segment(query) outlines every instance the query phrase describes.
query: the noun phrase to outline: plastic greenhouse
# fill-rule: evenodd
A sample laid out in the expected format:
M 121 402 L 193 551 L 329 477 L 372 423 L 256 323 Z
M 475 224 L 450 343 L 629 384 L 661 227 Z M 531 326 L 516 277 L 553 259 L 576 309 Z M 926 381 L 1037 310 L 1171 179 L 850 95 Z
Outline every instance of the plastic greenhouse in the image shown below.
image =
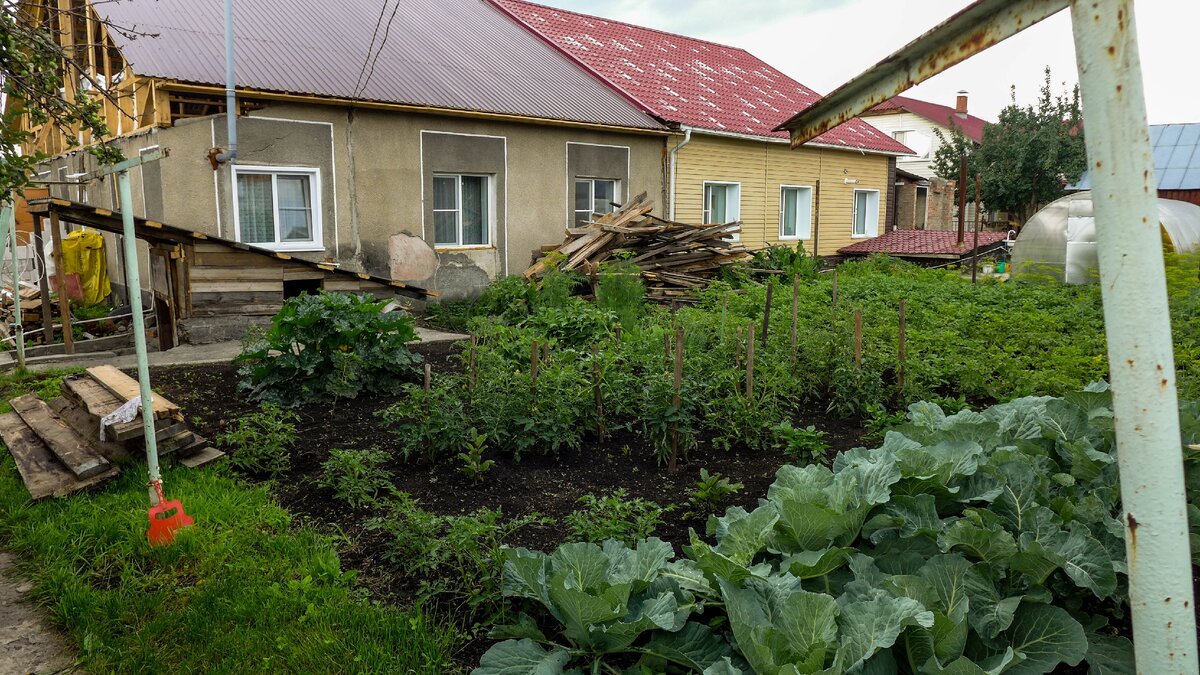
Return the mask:
M 1051 203 L 1031 217 L 1022 229 L 1013 246 L 1012 267 L 1014 275 L 1026 277 L 1039 276 L 1073 284 L 1087 283 L 1098 278 L 1096 231 L 1091 191 L 1085 191 L 1069 195 Z M 1200 246 L 1200 206 L 1185 202 L 1159 198 L 1157 204 L 1165 251 L 1188 252 Z

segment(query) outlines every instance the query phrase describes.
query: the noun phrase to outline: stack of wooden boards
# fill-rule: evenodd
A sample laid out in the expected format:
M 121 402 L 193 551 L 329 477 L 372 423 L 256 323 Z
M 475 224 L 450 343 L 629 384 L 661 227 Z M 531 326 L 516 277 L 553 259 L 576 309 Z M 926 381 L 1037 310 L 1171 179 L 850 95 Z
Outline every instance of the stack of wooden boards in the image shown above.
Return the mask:
M 22 283 L 19 290 L 22 313 L 22 321 L 28 328 L 32 326 L 40 326 L 42 321 L 41 310 L 41 297 L 40 290 L 36 287 L 28 286 Z M 14 321 L 14 303 L 11 284 L 7 284 L 0 293 L 0 337 L 6 337 L 10 335 L 11 325 Z
M 619 210 L 604 215 L 582 227 L 566 229 L 567 238 L 562 245 L 543 247 L 542 253 L 560 256 L 558 270 L 594 273 L 600 263 L 615 257 L 625 257 L 639 269 L 647 286 L 647 299 L 659 302 L 695 302 L 694 290 L 705 288 L 720 267 L 740 261 L 748 256 L 748 250 L 733 239 L 740 234 L 741 222 L 716 225 L 694 225 L 670 221 L 649 215 L 654 206 L 643 193 Z M 554 264 L 543 257 L 524 272 L 526 279 L 538 277 L 551 269 Z
M 101 441 L 100 420 L 139 394 L 138 382 L 112 366 L 100 366 L 63 380 L 59 396 L 47 403 L 32 393 L 10 400 L 14 411 L 0 415 L 0 436 L 11 452 L 32 499 L 62 496 L 115 477 L 119 472 L 118 464 L 128 456 L 144 456 L 144 424 L 139 413 L 132 421 L 110 425 Z M 156 393 L 152 402 L 159 455 L 166 464 L 176 459 L 182 464 L 193 468 L 209 463 L 225 454 L 208 446 L 208 441 L 188 429 L 178 406 Z

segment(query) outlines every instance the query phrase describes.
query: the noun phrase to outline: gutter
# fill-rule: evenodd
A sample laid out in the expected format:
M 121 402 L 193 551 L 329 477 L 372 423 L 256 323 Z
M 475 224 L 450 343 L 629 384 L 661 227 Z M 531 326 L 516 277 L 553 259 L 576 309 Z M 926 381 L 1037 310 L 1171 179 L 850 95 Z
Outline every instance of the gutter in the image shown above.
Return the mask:
M 684 139 L 672 148 L 670 152 L 670 159 L 669 210 L 669 220 L 674 221 L 676 216 L 676 184 L 677 162 L 677 153 L 685 146 L 691 142 L 693 128 L 689 127 L 684 127 Z

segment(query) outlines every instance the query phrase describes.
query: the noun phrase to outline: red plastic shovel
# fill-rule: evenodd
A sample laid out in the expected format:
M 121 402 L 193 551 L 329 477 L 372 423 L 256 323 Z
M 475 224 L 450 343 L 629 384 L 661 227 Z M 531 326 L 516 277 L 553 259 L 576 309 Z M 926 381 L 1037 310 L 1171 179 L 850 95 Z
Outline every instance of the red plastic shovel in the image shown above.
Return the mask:
M 150 524 L 147 536 L 151 546 L 163 546 L 171 544 L 174 539 L 174 533 L 181 529 L 192 525 L 194 520 L 184 512 L 182 504 L 179 500 L 165 501 L 160 482 L 154 481 L 153 486 L 158 496 L 159 502 L 148 510 L 148 515 Z

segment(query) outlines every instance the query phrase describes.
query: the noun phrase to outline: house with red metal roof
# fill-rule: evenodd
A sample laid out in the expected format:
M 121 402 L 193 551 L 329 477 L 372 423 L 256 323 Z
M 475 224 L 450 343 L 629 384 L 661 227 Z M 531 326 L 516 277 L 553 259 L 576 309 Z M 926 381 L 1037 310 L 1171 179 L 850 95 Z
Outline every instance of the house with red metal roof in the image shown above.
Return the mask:
M 874 126 L 912 149 L 916 154 L 897 158 L 898 178 L 895 188 L 895 222 L 897 229 L 951 230 L 957 228 L 954 181 L 938 177 L 932 165 L 935 153 L 942 143 L 941 138 L 949 139 L 954 129 L 961 130 L 967 138 L 977 143 L 982 142 L 986 121 L 969 113 L 967 92 L 960 92 L 953 107 L 898 95 L 874 107 L 861 115 Z M 968 210 L 967 227 L 973 228 L 973 210 Z
M 234 11 L 237 158 L 217 161 L 231 146 L 226 123 L 224 25 L 221 3 L 171 0 L 148 2 L 74 2 L 69 5 L 21 0 L 20 11 L 29 24 L 54 27 L 51 34 L 75 60 L 64 64 L 68 96 L 84 90 L 100 102 L 111 138 L 80 137 L 82 145 L 111 142 L 132 158 L 156 148 L 171 150 L 168 157 L 132 171 L 135 215 L 205 235 L 363 274 L 438 290 L 444 298 L 473 294 L 498 277 L 526 269 L 539 246 L 562 240 L 564 228 L 594 212 L 606 212 L 630 195 L 645 191 L 665 210 L 663 155 L 672 133 L 668 126 L 492 5 L 474 0 L 404 0 L 382 15 L 379 1 L 238 0 Z M 94 169 L 95 160 L 51 125 L 34 126 L 26 117 L 27 152 L 42 151 L 51 157 L 39 179 L 70 181 Z M 248 300 L 240 306 L 269 316 L 288 295 L 313 289 L 311 279 L 281 279 L 256 269 L 235 294 L 230 278 L 203 283 Z M 110 184 L 53 185 L 53 196 L 107 210 L 120 209 Z M 115 245 L 109 245 L 111 267 L 119 270 Z
M 671 215 L 678 220 L 709 223 L 742 221 L 742 241 L 751 246 L 802 243 L 811 252 L 834 256 L 839 248 L 874 236 L 887 228 L 896 160 L 913 153 L 904 144 L 860 119 L 851 119 L 793 152 L 786 132 L 773 131 L 778 124 L 817 101 L 820 95 L 742 49 L 518 0 L 489 0 L 519 24 L 597 77 L 631 104 L 679 132 L 668 148 L 667 187 Z

